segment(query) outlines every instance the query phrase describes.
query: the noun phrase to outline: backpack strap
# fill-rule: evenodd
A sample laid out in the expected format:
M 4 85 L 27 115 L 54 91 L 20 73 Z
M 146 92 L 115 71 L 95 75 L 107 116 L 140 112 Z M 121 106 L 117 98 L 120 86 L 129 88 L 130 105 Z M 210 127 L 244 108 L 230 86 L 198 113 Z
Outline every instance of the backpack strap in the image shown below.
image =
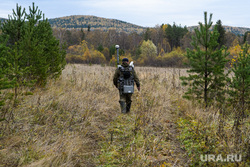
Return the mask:
M 135 69 L 131 66 L 129 66 L 129 71 L 133 71 Z
M 118 69 L 122 68 L 122 66 L 120 65 L 118 65 Z

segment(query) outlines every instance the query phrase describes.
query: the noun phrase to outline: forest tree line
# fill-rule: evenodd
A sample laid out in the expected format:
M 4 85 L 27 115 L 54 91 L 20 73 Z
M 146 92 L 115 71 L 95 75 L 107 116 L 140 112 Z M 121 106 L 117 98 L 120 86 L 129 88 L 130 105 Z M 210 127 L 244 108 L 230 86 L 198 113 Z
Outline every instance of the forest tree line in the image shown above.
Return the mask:
M 114 29 L 109 29 L 108 31 L 96 30 L 92 30 L 89 25 L 88 30 L 80 29 L 75 29 L 53 28 L 53 33 L 56 38 L 59 39 L 60 43 L 66 45 L 67 49 L 66 61 L 70 63 L 82 63 L 107 64 L 114 65 L 116 61 L 116 53 L 115 46 L 116 44 L 120 45 L 120 58 L 127 57 L 138 65 L 147 66 L 169 66 L 184 67 L 187 60 L 184 56 L 187 48 L 193 49 L 191 43 L 194 32 L 189 31 L 186 27 L 182 27 L 174 23 L 173 25 L 167 24 L 158 25 L 153 28 L 147 28 L 141 35 L 135 32 L 129 33 L 123 32 L 119 32 Z M 220 19 L 216 23 L 217 30 L 220 35 L 218 39 L 219 47 L 225 46 L 230 53 L 228 57 L 230 59 L 235 55 L 238 47 L 247 41 L 250 42 L 250 34 L 248 30 L 242 37 L 231 32 L 226 32 Z

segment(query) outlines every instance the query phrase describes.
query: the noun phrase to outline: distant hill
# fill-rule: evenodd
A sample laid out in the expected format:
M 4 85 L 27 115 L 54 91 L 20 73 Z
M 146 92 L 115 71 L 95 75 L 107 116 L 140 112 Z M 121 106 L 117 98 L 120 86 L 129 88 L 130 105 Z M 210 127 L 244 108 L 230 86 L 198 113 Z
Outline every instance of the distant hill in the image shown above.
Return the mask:
M 223 24 L 223 26 L 226 31 L 226 32 L 230 32 L 235 34 L 238 35 L 243 35 L 246 33 L 244 32 L 250 31 L 250 28 L 241 27 L 237 27 L 225 26 Z M 186 28 L 188 29 L 188 30 L 192 32 L 195 31 L 193 30 L 199 26 L 191 26 Z
M 142 33 L 145 28 L 146 27 L 139 26 L 134 24 L 128 23 L 124 21 L 113 19 L 109 19 L 100 17 L 84 15 L 74 15 L 72 16 L 61 17 L 59 18 L 49 19 L 49 21 L 52 27 L 58 27 L 70 29 L 79 29 L 84 28 L 82 29 L 87 30 L 89 25 L 91 30 L 95 30 L 99 29 L 105 31 L 109 30 L 110 29 L 114 29 L 119 32 L 123 31 L 128 32 L 133 32 Z
M 110 29 L 114 29 L 119 32 L 124 31 L 129 33 L 132 32 L 142 33 L 147 27 L 144 27 L 129 23 L 120 20 L 114 19 L 109 19 L 100 17 L 84 15 L 72 15 L 74 16 L 69 16 L 51 19 L 49 19 L 50 24 L 54 27 L 58 27 L 70 29 L 79 29 L 83 28 L 85 30 L 89 29 L 88 28 L 89 25 L 92 31 L 97 29 L 101 30 L 106 31 Z M 250 28 L 224 26 L 226 32 L 231 32 L 237 35 L 244 35 L 245 32 L 250 31 Z M 189 26 L 191 27 L 187 27 L 189 31 L 194 31 L 194 29 L 198 26 Z
M 226 26 L 222 26 L 225 28 L 226 32 L 231 32 L 237 35 L 243 35 L 246 33 L 244 32 L 250 31 L 250 28 L 240 27 L 236 27 Z

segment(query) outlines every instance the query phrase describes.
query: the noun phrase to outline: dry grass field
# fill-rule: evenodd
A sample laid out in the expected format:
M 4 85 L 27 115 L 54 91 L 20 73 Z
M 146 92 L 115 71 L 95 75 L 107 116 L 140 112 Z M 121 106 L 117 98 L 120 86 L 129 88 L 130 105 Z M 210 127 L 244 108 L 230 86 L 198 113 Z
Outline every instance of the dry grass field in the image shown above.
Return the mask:
M 85 166 L 89 167 L 94 166 L 189 166 L 195 159 L 184 146 L 181 140 L 183 137 L 180 127 L 185 126 L 183 120 L 184 116 L 194 120 L 198 120 L 197 132 L 202 132 L 204 127 L 210 128 L 208 140 L 212 142 L 213 136 L 217 132 L 213 130 L 218 125 L 218 115 L 216 111 L 206 112 L 202 111 L 198 106 L 194 106 L 192 102 L 184 100 L 182 97 L 184 90 L 179 79 L 179 75 L 186 75 L 185 69 L 162 68 L 138 67 L 134 67 L 141 82 L 141 92 L 135 91 L 132 98 L 132 106 L 130 114 L 123 114 L 120 112 L 118 91 L 113 85 L 112 80 L 115 69 L 114 67 L 104 67 L 96 65 L 89 66 L 85 65 L 72 65 L 68 64 L 62 75 L 58 80 L 49 82 L 45 88 L 38 88 L 29 93 L 28 90 L 22 90 L 23 94 L 19 96 L 19 105 L 15 108 L 12 107 L 12 103 L 7 101 L 3 109 L 6 114 L 7 120 L 0 122 L 0 166 L 27 166 L 31 167 L 40 166 Z M 249 125 L 246 129 L 246 135 L 249 134 Z M 191 126 L 197 123 L 191 120 Z M 204 122 L 199 124 L 199 119 Z

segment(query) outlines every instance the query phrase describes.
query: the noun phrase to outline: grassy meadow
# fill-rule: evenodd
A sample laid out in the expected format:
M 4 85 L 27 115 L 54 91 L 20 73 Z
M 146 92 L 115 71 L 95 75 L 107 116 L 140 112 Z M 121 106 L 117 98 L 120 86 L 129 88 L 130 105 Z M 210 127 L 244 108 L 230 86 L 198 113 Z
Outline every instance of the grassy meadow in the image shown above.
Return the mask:
M 235 147 L 233 139 L 234 134 L 232 129 L 233 122 L 229 113 L 226 119 L 223 133 L 218 131 L 220 120 L 216 108 L 205 111 L 192 101 L 188 101 L 182 98 L 185 88 L 181 86 L 180 76 L 186 75 L 186 69 L 170 68 L 134 67 L 141 82 L 141 92 L 135 91 L 132 97 L 132 106 L 130 114 L 122 114 L 119 105 L 119 94 L 112 81 L 115 67 L 92 65 L 74 65 L 68 64 L 59 79 L 49 81 L 45 88 L 37 88 L 33 90 L 19 88 L 21 93 L 18 97 L 18 106 L 13 107 L 13 102 L 8 99 L 2 110 L 6 119 L 0 122 L 0 166 L 27 166 L 31 167 L 40 166 L 85 166 L 89 167 L 96 166 L 200 166 L 247 166 L 248 161 L 244 157 L 249 154 L 249 117 L 241 127 L 244 141 Z M 218 163 L 212 162 L 200 162 L 201 153 L 224 154 L 235 153 L 242 153 L 242 162 L 231 163 L 225 162 Z M 12 96 L 11 89 L 2 93 L 8 96 Z

